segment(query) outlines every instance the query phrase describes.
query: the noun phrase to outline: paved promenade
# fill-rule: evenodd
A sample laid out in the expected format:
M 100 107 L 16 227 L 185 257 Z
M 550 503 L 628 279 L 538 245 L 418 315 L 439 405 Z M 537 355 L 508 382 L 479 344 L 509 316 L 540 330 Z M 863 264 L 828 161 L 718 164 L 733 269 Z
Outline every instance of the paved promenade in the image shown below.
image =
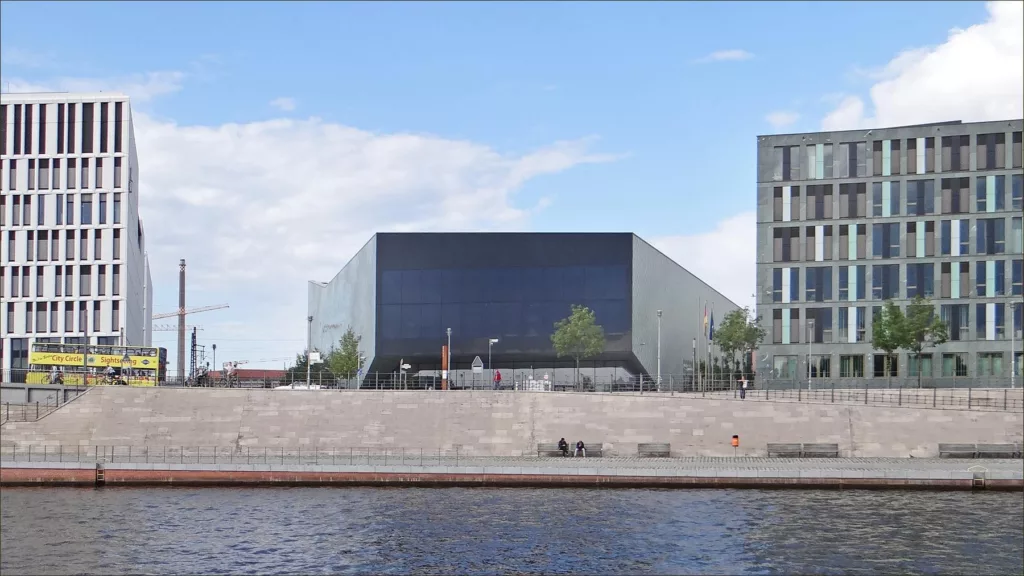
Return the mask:
M 51 453 L 30 460 L 7 453 L 0 463 L 0 485 L 136 485 L 140 484 L 209 485 L 281 484 L 331 485 L 552 486 L 766 488 L 770 487 L 813 488 L 1024 489 L 1024 463 L 1020 460 L 921 459 L 872 458 L 794 459 L 748 457 L 728 458 L 575 458 L 453 457 L 444 456 L 423 461 L 376 457 L 322 459 L 294 454 L 264 460 L 239 456 L 223 458 L 216 462 L 190 454 L 148 463 L 134 457 L 129 462 L 91 454 L 80 456 L 64 454 L 58 462 Z

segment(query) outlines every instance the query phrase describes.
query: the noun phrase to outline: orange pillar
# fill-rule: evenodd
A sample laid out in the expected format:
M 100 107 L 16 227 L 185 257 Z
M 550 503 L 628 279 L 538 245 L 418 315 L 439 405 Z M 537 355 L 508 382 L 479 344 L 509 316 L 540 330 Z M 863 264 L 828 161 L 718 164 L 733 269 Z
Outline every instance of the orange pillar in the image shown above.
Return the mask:
M 447 345 L 443 345 L 442 348 L 441 362 L 442 370 L 442 375 L 441 390 L 448 390 L 448 358 L 449 358 Z

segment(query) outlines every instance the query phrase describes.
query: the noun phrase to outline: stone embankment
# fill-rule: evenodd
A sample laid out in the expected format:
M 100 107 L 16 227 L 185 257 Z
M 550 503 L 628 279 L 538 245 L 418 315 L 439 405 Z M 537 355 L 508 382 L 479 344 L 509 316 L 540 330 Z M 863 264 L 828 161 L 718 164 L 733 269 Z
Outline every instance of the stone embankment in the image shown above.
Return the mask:
M 62 446 L 211 447 L 232 452 L 290 449 L 323 450 L 391 450 L 459 451 L 469 457 L 495 456 L 518 457 L 535 455 L 537 443 L 554 443 L 560 438 L 602 445 L 606 456 L 634 456 L 640 443 L 670 443 L 673 456 L 764 456 L 768 443 L 835 443 L 844 457 L 935 457 L 939 443 L 1021 443 L 1024 436 L 1024 414 L 1019 412 L 940 409 L 921 407 L 860 405 L 853 403 L 801 402 L 658 394 L 639 395 L 480 391 L 330 391 L 139 388 L 99 387 L 37 422 L 8 422 L 2 426 L 2 446 Z M 733 435 L 741 437 L 736 449 L 729 444 Z

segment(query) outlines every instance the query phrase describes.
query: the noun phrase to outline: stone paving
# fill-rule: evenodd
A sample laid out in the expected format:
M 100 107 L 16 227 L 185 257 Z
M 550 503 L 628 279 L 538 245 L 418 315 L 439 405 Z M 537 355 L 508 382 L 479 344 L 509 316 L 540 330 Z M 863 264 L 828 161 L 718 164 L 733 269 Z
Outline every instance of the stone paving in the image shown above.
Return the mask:
M 600 470 L 633 469 L 657 473 L 705 471 L 714 474 L 729 471 L 788 472 L 796 474 L 809 470 L 912 474 L 938 472 L 964 472 L 973 467 L 979 466 L 989 472 L 1016 478 L 1024 478 L 1024 461 L 1017 459 L 859 458 L 680 457 L 668 458 L 614 457 L 609 458 L 515 457 L 457 457 L 451 454 L 444 455 L 411 453 L 390 455 L 358 453 L 354 451 L 286 452 L 262 451 L 203 451 L 154 448 L 147 454 L 144 449 L 105 452 L 101 449 L 98 455 L 90 450 L 76 451 L 74 446 L 61 451 L 51 448 L 32 452 L 7 448 L 0 452 L 0 464 L 9 468 L 22 463 L 89 463 L 156 464 L 180 465 L 184 464 L 266 466 L 338 466 L 423 468 L 428 467 L 496 469 L 577 469 Z

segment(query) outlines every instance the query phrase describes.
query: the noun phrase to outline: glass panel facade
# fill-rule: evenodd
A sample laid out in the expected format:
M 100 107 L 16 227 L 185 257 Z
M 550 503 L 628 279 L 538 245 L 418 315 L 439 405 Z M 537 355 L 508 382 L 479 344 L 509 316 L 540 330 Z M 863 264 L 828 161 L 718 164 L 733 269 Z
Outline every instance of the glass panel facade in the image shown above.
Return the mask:
M 572 304 L 583 304 L 594 311 L 597 321 L 609 335 L 627 333 L 630 325 L 629 286 L 629 267 L 623 266 L 606 266 L 417 270 L 385 270 L 380 272 L 380 293 L 378 308 L 379 337 L 381 341 L 424 339 L 441 343 L 446 337 L 446 328 L 452 328 L 453 338 L 465 339 L 492 338 L 530 340 L 524 351 L 549 349 L 554 323 L 569 315 Z M 514 341 L 502 346 L 506 352 Z

